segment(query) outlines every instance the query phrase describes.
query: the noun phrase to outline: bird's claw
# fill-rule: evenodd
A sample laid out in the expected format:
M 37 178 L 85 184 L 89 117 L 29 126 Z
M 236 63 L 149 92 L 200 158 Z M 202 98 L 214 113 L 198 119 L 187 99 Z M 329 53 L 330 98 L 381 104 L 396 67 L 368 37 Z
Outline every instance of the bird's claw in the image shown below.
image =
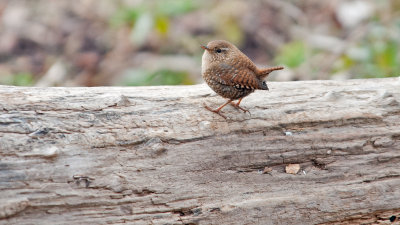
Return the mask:
M 232 102 L 231 105 L 236 108 L 236 109 L 241 110 L 245 113 L 249 113 L 251 115 L 250 111 L 246 109 L 243 108 L 235 103 Z
M 203 104 L 203 105 L 206 109 L 219 115 L 225 119 L 226 119 L 228 118 L 219 111 L 221 110 L 216 110 L 211 108 L 204 103 Z

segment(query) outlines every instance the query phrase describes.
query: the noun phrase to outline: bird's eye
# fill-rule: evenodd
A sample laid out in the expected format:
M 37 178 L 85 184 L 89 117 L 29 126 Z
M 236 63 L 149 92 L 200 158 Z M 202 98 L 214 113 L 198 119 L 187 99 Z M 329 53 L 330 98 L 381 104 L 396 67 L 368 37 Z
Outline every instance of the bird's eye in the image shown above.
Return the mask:
M 220 49 L 216 49 L 216 51 L 217 53 L 221 53 L 223 51 Z

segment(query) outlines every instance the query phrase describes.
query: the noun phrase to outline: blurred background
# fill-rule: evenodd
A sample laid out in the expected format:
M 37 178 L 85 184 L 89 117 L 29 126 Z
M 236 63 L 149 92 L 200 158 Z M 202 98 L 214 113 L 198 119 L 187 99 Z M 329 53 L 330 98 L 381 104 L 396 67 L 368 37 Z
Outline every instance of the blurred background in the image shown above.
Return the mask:
M 85 0 L 78 1 L 62 0 L 0 0 L 0 84 L 38 86 L 93 86 L 114 85 L 127 86 L 150 85 L 182 85 L 201 83 L 201 58 L 203 51 L 199 46 L 215 39 L 225 39 L 235 44 L 259 66 L 283 65 L 287 69 L 275 72 L 269 79 L 282 81 L 320 79 L 346 79 L 399 76 L 400 69 L 400 0 L 333 0 L 329 1 L 311 0 L 255 0 L 251 1 L 239 0 Z

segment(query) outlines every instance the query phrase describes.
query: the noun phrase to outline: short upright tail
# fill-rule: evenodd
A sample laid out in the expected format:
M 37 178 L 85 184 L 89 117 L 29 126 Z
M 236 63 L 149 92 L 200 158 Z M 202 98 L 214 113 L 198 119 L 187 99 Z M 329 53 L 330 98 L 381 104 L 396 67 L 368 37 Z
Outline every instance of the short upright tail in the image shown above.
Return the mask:
M 268 76 L 271 72 L 277 70 L 281 70 L 285 68 L 281 66 L 279 66 L 277 67 L 267 68 L 259 69 L 257 76 L 262 79 Z

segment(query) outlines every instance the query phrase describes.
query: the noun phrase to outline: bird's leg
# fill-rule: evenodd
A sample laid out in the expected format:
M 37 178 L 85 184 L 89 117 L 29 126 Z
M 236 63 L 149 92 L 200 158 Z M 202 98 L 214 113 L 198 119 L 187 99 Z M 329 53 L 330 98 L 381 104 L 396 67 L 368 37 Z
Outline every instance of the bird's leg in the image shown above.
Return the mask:
M 238 105 L 241 103 L 241 102 L 243 98 L 243 97 L 239 99 L 237 103 L 235 103 L 231 102 L 231 105 L 238 109 L 239 109 L 246 113 L 247 112 L 251 113 L 250 112 L 250 111 L 246 109 L 245 109 Z
M 228 104 L 232 102 L 232 100 L 228 100 L 228 101 L 216 109 L 213 109 L 208 106 L 204 104 L 204 107 L 208 110 L 212 112 L 216 113 L 225 119 L 226 119 L 226 116 L 225 116 L 219 111 Z

